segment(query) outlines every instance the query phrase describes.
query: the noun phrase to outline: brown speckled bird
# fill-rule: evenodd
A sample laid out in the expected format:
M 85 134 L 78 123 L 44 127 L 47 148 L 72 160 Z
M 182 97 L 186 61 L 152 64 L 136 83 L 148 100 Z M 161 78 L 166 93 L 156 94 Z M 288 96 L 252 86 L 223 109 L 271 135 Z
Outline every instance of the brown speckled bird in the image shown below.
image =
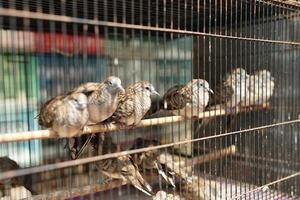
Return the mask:
M 121 84 L 121 80 L 117 77 L 111 76 L 104 81 L 100 83 L 95 83 L 91 82 L 85 83 L 74 89 L 70 93 L 78 92 L 82 92 L 88 96 L 88 104 L 87 108 L 89 113 L 89 123 L 99 123 L 104 121 L 113 115 L 116 109 L 118 104 L 118 93 L 124 91 L 124 90 Z M 71 153 L 71 157 L 74 159 L 78 158 L 90 141 L 94 134 L 91 134 L 85 141 L 81 148 L 77 152 L 77 148 L 74 147 L 75 143 L 76 143 L 75 138 L 68 140 L 68 146 Z
M 136 188 L 146 194 L 150 196 L 152 196 L 152 189 L 148 182 L 145 180 L 139 171 L 138 166 L 135 164 L 130 155 L 126 155 L 115 158 L 114 158 L 102 160 L 97 163 L 96 164 L 98 170 L 104 175 L 110 178 L 114 179 L 118 179 L 123 181 L 127 181 L 133 185 Z M 105 136 L 105 139 L 103 140 L 101 145 L 95 144 L 97 145 L 94 144 L 96 152 L 99 153 L 99 149 L 96 148 L 100 146 L 101 150 L 100 149 L 101 154 L 105 154 L 117 152 L 117 148 L 115 144 L 113 143 L 111 138 L 109 136 Z M 100 141 L 98 140 L 97 139 L 96 143 Z
M 40 110 L 38 117 L 38 122 L 41 126 L 52 129 L 57 133 L 59 137 L 73 137 L 77 135 L 82 131 L 88 120 L 89 114 L 87 108 L 87 98 L 85 94 L 81 93 L 74 93 L 69 95 L 63 96 L 58 96 L 51 99 L 44 104 Z
M 133 159 L 135 163 L 139 166 L 140 169 L 145 169 L 149 170 L 156 169 L 159 175 L 161 175 L 166 182 L 171 185 L 175 188 L 174 175 L 173 177 L 174 173 L 168 169 L 164 169 L 162 165 L 158 160 L 159 152 L 159 150 L 155 149 L 157 150 L 151 150 L 133 155 Z M 133 144 L 133 149 L 148 147 L 151 147 L 159 145 L 159 142 L 154 140 L 148 140 L 140 138 L 138 138 L 137 140 L 136 138 L 134 145 Z
M 98 83 L 86 83 L 81 85 L 77 88 L 70 92 L 80 92 L 85 93 L 88 97 L 88 105 L 89 117 L 89 121 L 93 123 L 97 123 L 105 121 L 107 119 L 112 116 L 116 109 L 118 104 L 118 92 L 123 91 L 125 91 L 124 90 L 121 84 L 121 80 L 117 77 L 113 76 L 109 76 L 104 82 Z
M 169 110 L 174 110 L 174 114 L 184 116 L 188 118 L 191 118 L 198 115 L 199 113 L 203 112 L 208 103 L 209 99 L 209 93 L 214 93 L 209 87 L 209 83 L 202 79 L 193 79 L 185 85 L 177 85 L 169 89 L 165 94 L 163 98 L 164 109 Z
M 140 81 L 133 84 L 129 85 L 123 93 L 120 93 L 119 98 L 119 103 L 115 112 L 112 117 L 115 122 L 123 124 L 130 126 L 138 124 L 150 108 L 151 104 L 151 99 L 150 97 L 152 94 L 159 95 L 155 90 L 154 86 L 150 83 L 147 81 Z

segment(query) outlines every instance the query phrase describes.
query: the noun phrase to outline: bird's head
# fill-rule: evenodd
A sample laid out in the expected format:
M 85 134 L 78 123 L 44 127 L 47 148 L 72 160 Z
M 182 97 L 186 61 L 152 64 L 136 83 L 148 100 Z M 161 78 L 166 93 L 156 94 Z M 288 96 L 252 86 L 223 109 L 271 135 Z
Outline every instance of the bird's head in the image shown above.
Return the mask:
M 129 86 L 128 87 L 129 90 L 133 90 L 136 93 L 141 93 L 145 94 L 145 95 L 150 97 L 152 95 L 156 95 L 160 96 L 158 92 L 156 91 L 154 87 L 150 82 L 146 81 L 140 81 L 138 82 L 137 82 Z
M 230 82 L 234 83 L 232 84 L 237 83 L 243 83 L 247 80 L 248 80 L 250 76 L 249 75 L 245 69 L 241 68 L 236 68 L 232 70 L 230 74 L 229 79 L 227 77 L 227 81 Z
M 116 94 L 121 91 L 124 92 L 124 88 L 122 87 L 120 78 L 119 78 L 115 76 L 111 76 L 107 78 L 104 82 L 109 93 L 110 92 L 112 94 Z
M 263 69 L 265 70 L 261 70 L 255 73 L 255 76 L 256 74 L 259 78 L 260 79 L 264 81 L 265 81 L 269 80 L 274 81 L 274 77 L 272 77 L 271 72 L 267 70 Z
M 71 104 L 73 104 L 76 108 L 81 110 L 86 108 L 87 106 L 88 100 L 86 95 L 82 93 L 74 93 L 70 95 L 67 98 Z
M 211 90 L 209 84 L 206 80 L 202 79 L 192 79 L 191 81 L 187 83 L 187 87 L 191 89 L 195 92 L 198 91 L 202 90 L 203 91 L 207 91 L 213 94 L 214 93 L 212 89 Z

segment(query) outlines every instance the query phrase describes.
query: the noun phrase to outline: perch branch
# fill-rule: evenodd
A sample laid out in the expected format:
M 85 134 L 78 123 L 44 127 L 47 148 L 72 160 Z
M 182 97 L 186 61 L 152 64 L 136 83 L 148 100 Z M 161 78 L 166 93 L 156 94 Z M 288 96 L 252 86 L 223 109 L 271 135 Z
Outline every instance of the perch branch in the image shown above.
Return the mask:
M 57 134 L 50 129 L 46 130 L 28 131 L 23 132 L 11 133 L 5 133 L 0 135 L 0 143 L 13 142 L 24 141 L 28 140 L 43 139 L 57 138 Z M 173 123 L 177 123 L 186 119 L 181 116 L 168 116 L 166 117 L 162 117 L 150 119 L 145 119 L 140 122 L 141 123 L 137 125 L 133 128 L 149 127 L 148 126 L 160 125 Z M 133 127 L 121 127 L 113 123 L 108 124 L 104 124 L 92 125 L 86 126 L 88 127 L 82 134 L 100 133 L 117 131 L 118 130 L 130 129 Z M 215 117 L 225 115 L 231 113 L 226 113 L 224 109 L 216 109 L 218 110 L 207 111 L 199 114 L 197 118 L 199 119 Z M 257 109 L 268 108 L 270 104 L 266 104 L 259 107 L 255 107 L 252 109 Z M 248 112 L 247 108 L 243 108 L 240 112 Z
M 1 134 L 0 137 L 0 143 L 11 142 L 24 141 L 28 140 L 41 139 L 58 138 L 55 132 L 50 129 L 48 130 L 42 130 L 22 132 L 12 133 Z M 176 123 L 184 120 L 184 117 L 180 116 L 169 116 L 167 117 L 163 117 L 151 119 L 148 119 L 142 120 L 140 124 L 136 125 L 136 127 L 135 128 L 167 124 L 172 123 Z M 111 123 L 107 125 L 105 125 L 101 124 L 88 126 L 88 128 L 81 134 L 88 134 L 100 132 L 111 132 L 124 129 L 130 129 L 131 127 L 125 128 L 127 127 L 121 127 L 115 124 Z M 225 115 L 225 110 L 221 109 L 222 110 L 217 110 L 204 112 L 199 114 L 198 118 L 200 119 L 205 118 L 218 116 Z
M 207 154 L 192 158 L 193 159 L 188 160 L 188 165 L 197 164 L 202 164 L 211 161 L 215 160 L 220 159 L 228 155 L 235 154 L 237 151 L 237 149 L 235 145 L 232 145 L 228 147 L 220 150 L 218 150 L 214 152 Z

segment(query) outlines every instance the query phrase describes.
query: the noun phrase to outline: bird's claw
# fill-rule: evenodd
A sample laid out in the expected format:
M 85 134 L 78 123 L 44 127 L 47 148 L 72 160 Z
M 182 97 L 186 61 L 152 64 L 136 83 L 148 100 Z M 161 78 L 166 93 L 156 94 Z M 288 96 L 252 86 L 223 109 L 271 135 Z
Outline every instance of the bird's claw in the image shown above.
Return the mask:
M 82 133 L 91 133 L 92 132 L 91 128 L 88 127 L 90 126 L 84 126 L 82 130 Z

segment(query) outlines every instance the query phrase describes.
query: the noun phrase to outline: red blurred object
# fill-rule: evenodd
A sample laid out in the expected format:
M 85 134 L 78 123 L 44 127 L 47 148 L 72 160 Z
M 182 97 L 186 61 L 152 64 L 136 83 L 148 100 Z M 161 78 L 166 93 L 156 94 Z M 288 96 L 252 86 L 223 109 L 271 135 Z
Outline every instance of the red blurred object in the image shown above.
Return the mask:
M 1 36 L 0 41 L 2 45 L 1 51 L 8 51 L 8 52 L 16 50 L 20 52 L 50 53 L 75 54 L 91 54 L 104 55 L 104 42 L 103 37 L 97 37 L 94 35 L 90 35 L 86 36 L 78 35 L 75 36 L 70 34 L 52 33 L 47 32 L 41 33 L 25 31 L 21 31 L 1 30 Z

